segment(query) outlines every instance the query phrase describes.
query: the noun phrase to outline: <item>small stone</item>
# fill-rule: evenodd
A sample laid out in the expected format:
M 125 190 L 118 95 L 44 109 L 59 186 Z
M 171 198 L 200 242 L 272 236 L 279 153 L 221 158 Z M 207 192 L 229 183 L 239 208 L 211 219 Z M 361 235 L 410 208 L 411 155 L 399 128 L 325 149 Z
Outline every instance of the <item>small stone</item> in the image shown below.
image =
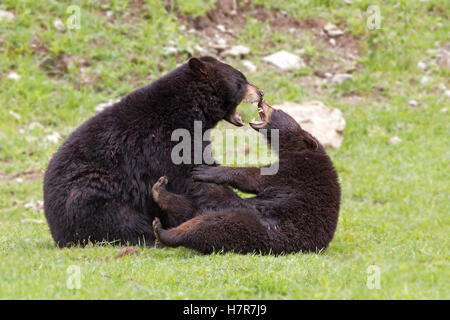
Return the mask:
M 338 37 L 344 35 L 344 32 L 335 25 L 331 23 L 327 23 L 324 27 L 325 32 L 331 37 Z
M 445 113 L 449 112 L 448 111 L 448 108 L 442 108 L 440 111 L 440 112 Z
M 446 90 L 444 93 L 444 95 L 450 98 L 450 90 Z
M 245 67 L 247 71 L 252 72 L 256 72 L 257 70 L 257 69 L 256 65 L 252 64 L 254 63 L 248 60 L 243 60 L 242 63 L 244 67 Z
M 10 79 L 14 80 L 16 81 L 20 79 L 20 75 L 13 71 L 12 71 L 8 74 L 7 78 Z
M 440 83 L 438 86 L 439 89 L 443 91 L 446 91 L 446 85 L 444 83 Z
M 419 61 L 417 65 L 419 69 L 420 68 L 422 71 L 426 71 L 428 68 L 428 67 L 423 61 Z
M 108 18 L 113 16 L 114 15 L 114 11 L 111 10 L 107 10 L 109 11 L 106 11 L 106 15 Z
M 0 22 L 3 21 L 3 20 L 8 22 L 13 20 L 15 18 L 14 14 L 8 11 L 2 10 L 0 10 Z
M 342 113 L 339 109 L 327 107 L 321 101 L 306 101 L 301 103 L 296 103 L 286 102 L 281 105 L 275 106 L 275 108 L 279 108 L 291 115 L 301 126 L 305 130 L 309 132 L 320 141 L 320 142 L 325 148 L 329 147 L 335 149 L 340 147 L 343 141 L 343 136 L 346 124 L 345 120 Z
M 22 224 L 33 223 L 40 224 L 44 223 L 44 221 L 39 219 L 33 219 L 29 218 L 31 219 L 25 218 L 27 219 L 21 219 L 20 222 Z
M 61 19 L 58 18 L 54 20 L 53 25 L 57 30 L 61 31 L 65 31 L 66 29 L 66 27 L 64 23 Z
M 409 100 L 409 102 L 408 102 L 411 107 L 417 107 L 419 106 L 419 102 L 418 102 L 415 100 Z
M 168 47 L 164 47 L 162 51 L 163 55 L 167 56 L 174 55 L 179 52 L 178 48 L 171 46 L 166 46 Z
M 226 32 L 226 29 L 224 25 L 220 24 L 219 23 L 216 27 L 219 31 L 224 32 Z
M 450 68 L 450 50 L 444 49 L 447 47 L 442 47 L 444 48 L 440 49 L 438 55 L 437 53 L 437 57 L 436 61 L 437 63 L 440 67 L 449 68 Z
M 101 103 L 94 107 L 94 110 L 98 112 L 104 111 L 103 110 L 121 100 L 120 99 L 114 100 L 112 100 L 112 99 L 104 103 Z
M 56 131 L 51 134 L 47 135 L 44 139 L 49 142 L 54 143 L 58 143 L 58 141 L 62 139 L 61 135 Z
M 212 43 L 211 46 L 212 47 L 220 51 L 221 50 L 225 50 L 229 47 L 228 46 L 227 42 L 225 38 L 218 37 L 215 42 L 216 43 Z
M 240 45 L 236 45 L 227 50 L 222 54 L 225 56 L 233 56 L 235 57 L 244 56 L 250 53 L 250 49 L 248 47 Z
M 10 110 L 9 113 L 9 114 L 15 118 L 15 119 L 19 120 L 21 119 L 20 115 Z
M 281 70 L 286 71 L 298 69 L 304 66 L 306 66 L 305 65 L 302 59 L 297 55 L 290 53 L 286 51 L 283 50 L 270 55 L 263 58 L 263 61 L 267 62 L 275 66 Z
M 352 81 L 353 79 L 353 75 L 349 74 L 335 74 L 332 79 L 332 83 L 335 84 L 341 84 L 347 81 Z
M 335 46 L 336 44 L 336 40 L 334 38 L 330 38 L 329 41 L 332 46 Z
M 180 25 L 178 29 L 180 30 L 178 31 L 183 31 L 181 32 L 186 31 L 186 26 L 184 25 Z
M 391 145 L 395 145 L 401 143 L 403 140 L 397 136 L 395 136 L 391 138 L 388 141 L 389 144 Z
M 194 49 L 198 55 L 207 55 L 207 50 L 203 47 L 197 44 L 197 45 L 194 46 Z
M 425 76 L 421 78 L 420 83 L 423 85 L 427 85 L 429 82 L 429 78 L 426 76 Z

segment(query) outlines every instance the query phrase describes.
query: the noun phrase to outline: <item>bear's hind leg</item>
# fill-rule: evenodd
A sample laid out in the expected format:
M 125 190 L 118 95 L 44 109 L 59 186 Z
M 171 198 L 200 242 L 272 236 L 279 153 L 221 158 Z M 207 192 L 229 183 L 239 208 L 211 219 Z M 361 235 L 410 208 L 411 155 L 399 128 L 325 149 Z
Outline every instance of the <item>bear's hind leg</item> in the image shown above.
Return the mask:
M 154 200 L 158 205 L 166 214 L 167 227 L 173 227 L 177 226 L 195 216 L 196 210 L 191 200 L 184 196 L 170 192 L 166 188 L 168 181 L 167 177 L 164 176 L 159 178 L 157 182 L 153 185 L 152 190 L 152 195 Z
M 153 221 L 154 232 L 157 239 L 163 244 L 170 247 L 175 247 L 182 246 L 193 249 L 208 254 L 216 251 L 245 253 L 254 252 L 269 253 L 271 248 L 271 240 L 266 229 L 253 214 L 233 211 L 229 212 L 223 212 L 209 213 L 195 217 L 189 220 L 175 228 L 164 230 L 158 218 Z
M 59 246 L 85 245 L 90 242 L 94 243 L 109 242 L 113 244 L 150 245 L 154 245 L 154 237 L 151 218 L 135 210 L 126 204 L 118 202 L 105 194 L 91 188 L 79 189 L 77 188 L 67 200 L 65 219 L 60 219 L 60 224 L 63 226 L 56 235 L 55 240 Z

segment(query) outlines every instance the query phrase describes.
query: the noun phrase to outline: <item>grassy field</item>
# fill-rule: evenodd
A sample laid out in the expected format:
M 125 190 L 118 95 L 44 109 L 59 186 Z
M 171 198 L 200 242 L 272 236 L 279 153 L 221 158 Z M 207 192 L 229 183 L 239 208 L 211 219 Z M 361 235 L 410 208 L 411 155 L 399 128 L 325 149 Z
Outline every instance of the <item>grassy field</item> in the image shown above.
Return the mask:
M 227 38 L 229 44 L 244 44 L 252 50 L 246 58 L 257 66 L 257 72 L 245 71 L 240 58 L 227 57 L 225 61 L 243 70 L 250 81 L 264 89 L 268 101 L 274 104 L 290 101 L 298 102 L 315 99 L 342 110 L 347 122 L 343 146 L 329 152 L 339 172 L 343 192 L 341 214 L 337 232 L 329 248 L 320 254 L 293 254 L 279 257 L 229 254 L 204 256 L 186 249 L 138 248 L 140 254 L 114 259 L 120 248 L 112 246 L 93 246 L 85 248 L 57 249 L 52 241 L 42 209 L 42 175 L 51 156 L 71 131 L 94 114 L 96 105 L 118 98 L 160 76 L 199 51 L 198 45 L 207 50 L 210 40 L 204 33 L 189 31 L 214 5 L 214 1 L 64 1 L 7 1 L 0 2 L 0 8 L 16 15 L 12 21 L 0 20 L 0 225 L 0 299 L 276 299 L 450 299 L 449 237 L 450 231 L 449 198 L 449 98 L 444 92 L 450 89 L 449 69 L 437 62 L 437 51 L 450 41 L 449 2 L 445 0 L 415 1 L 297 1 L 254 1 L 239 13 L 244 22 L 235 23 L 233 35 Z M 299 53 L 307 63 L 306 67 L 294 72 L 279 72 L 261 62 L 262 57 L 282 49 Z M 334 46 L 317 34 L 317 19 L 334 23 L 346 32 Z M 337 85 L 316 76 L 317 72 L 344 72 L 353 71 L 354 80 Z M 63 29 L 57 19 L 69 26 L 68 6 L 74 4 L 80 8 L 80 29 Z M 367 7 L 377 4 L 382 16 L 380 28 L 367 29 Z M 286 19 L 263 19 L 259 13 L 279 13 Z M 80 272 L 80 289 L 72 289 L 74 270 Z M 256 109 L 248 104 L 245 119 L 256 115 Z M 397 144 L 387 143 L 395 135 L 403 140 Z M 379 274 L 379 286 L 371 287 L 372 279 Z M 350 59 L 344 55 L 348 48 L 356 52 Z M 176 53 L 168 53 L 167 46 L 176 46 Z M 411 107 L 409 100 L 416 100 L 419 106 Z M 417 65 L 422 61 L 426 68 Z

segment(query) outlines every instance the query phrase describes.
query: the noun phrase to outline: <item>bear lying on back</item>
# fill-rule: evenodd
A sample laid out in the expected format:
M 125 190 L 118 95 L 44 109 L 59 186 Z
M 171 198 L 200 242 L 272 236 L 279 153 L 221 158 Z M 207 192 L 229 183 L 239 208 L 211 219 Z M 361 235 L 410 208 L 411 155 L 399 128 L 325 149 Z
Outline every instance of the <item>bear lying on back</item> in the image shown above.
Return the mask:
M 261 175 L 259 168 L 241 168 L 200 166 L 193 170 L 193 178 L 199 181 L 230 185 L 243 191 L 255 193 L 256 197 L 243 200 L 241 204 L 226 209 L 213 212 L 208 211 L 189 213 L 195 217 L 175 228 L 164 229 L 157 217 L 153 223 L 156 236 L 164 245 L 174 247 L 183 246 L 197 250 L 203 253 L 209 253 L 220 250 L 244 253 L 256 252 L 277 254 L 304 251 L 316 251 L 326 248 L 334 236 L 338 220 L 340 201 L 340 188 L 337 174 L 329 157 L 318 141 L 307 132 L 303 130 L 295 120 L 283 111 L 274 109 L 262 101 L 258 106 L 262 122 L 249 124 L 256 130 L 267 129 L 267 139 L 271 140 L 271 129 L 279 129 L 279 171 L 273 175 Z M 183 209 L 165 188 L 167 178 L 161 177 L 153 188 L 153 193 L 158 196 L 158 203 L 168 215 L 177 214 Z
M 152 222 L 155 217 L 160 217 L 164 226 L 173 227 L 191 218 L 185 211 L 182 215 L 168 217 L 161 214 L 161 210 L 153 201 L 151 187 L 161 175 L 166 175 L 172 180 L 168 187 L 173 193 L 189 195 L 196 205 L 216 207 L 238 197 L 228 188 L 218 185 L 193 181 L 190 172 L 193 164 L 174 164 L 171 160 L 171 151 L 178 142 L 171 140 L 172 131 L 183 128 L 193 135 L 195 121 L 201 122 L 203 131 L 213 128 L 222 118 L 238 125 L 243 125 L 235 111 L 238 104 L 245 100 L 260 101 L 263 92 L 250 84 L 241 72 L 211 57 L 194 58 L 152 83 L 134 91 L 115 104 L 91 118 L 74 131 L 58 150 L 49 164 L 44 177 L 44 209 L 53 239 L 60 246 L 113 240 L 117 243 L 144 244 L 151 245 L 154 241 Z M 202 152 L 206 151 L 209 141 L 204 141 Z

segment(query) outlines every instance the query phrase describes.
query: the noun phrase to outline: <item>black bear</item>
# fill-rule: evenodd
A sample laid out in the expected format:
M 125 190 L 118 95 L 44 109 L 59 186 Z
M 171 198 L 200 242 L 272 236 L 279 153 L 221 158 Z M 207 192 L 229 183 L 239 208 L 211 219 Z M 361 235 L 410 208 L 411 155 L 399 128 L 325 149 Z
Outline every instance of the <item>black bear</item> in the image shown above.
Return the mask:
M 171 140 L 171 134 L 176 129 L 185 129 L 192 134 L 194 130 L 194 121 L 201 121 L 203 132 L 214 127 L 222 118 L 238 126 L 244 125 L 235 110 L 242 101 L 255 102 L 261 100 L 263 92 L 249 82 L 241 72 L 211 57 L 194 58 L 152 83 L 136 90 L 78 127 L 61 146 L 50 161 L 44 177 L 44 209 L 53 239 L 59 246 L 78 245 L 105 241 L 109 242 L 152 245 L 154 241 L 152 222 L 155 217 L 160 217 L 164 227 L 174 227 L 192 217 L 185 214 L 169 217 L 161 214 L 161 210 L 152 199 L 151 187 L 161 175 L 167 175 L 171 182 L 168 187 L 173 193 L 188 195 L 194 205 L 220 207 L 230 199 L 236 200 L 237 196 L 228 188 L 214 184 L 193 181 L 190 171 L 194 165 L 189 163 L 175 164 L 171 161 L 171 151 L 177 142 Z M 209 141 L 202 141 L 201 151 L 208 152 Z
M 195 217 L 174 228 L 164 229 L 157 217 L 153 223 L 156 236 L 164 245 L 174 247 L 183 246 L 207 253 L 223 250 L 244 253 L 254 252 L 279 254 L 281 253 L 318 251 L 327 247 L 334 235 L 338 220 L 340 201 L 340 187 L 337 173 L 331 160 L 319 142 L 311 135 L 302 129 L 296 121 L 283 111 L 272 108 L 265 102 L 260 102 L 258 109 L 262 121 L 249 123 L 255 129 L 266 129 L 269 142 L 274 136 L 272 129 L 278 129 L 279 147 L 279 169 L 275 175 L 261 175 L 259 168 L 241 168 L 200 166 L 193 169 L 193 178 L 199 181 L 228 185 L 247 192 L 255 193 L 256 197 L 245 199 L 241 203 L 231 202 L 231 207 L 227 209 L 189 213 Z M 161 177 L 153 188 L 153 192 L 158 195 L 158 203 L 165 211 L 167 215 L 179 214 L 183 207 L 165 188 L 167 178 Z

